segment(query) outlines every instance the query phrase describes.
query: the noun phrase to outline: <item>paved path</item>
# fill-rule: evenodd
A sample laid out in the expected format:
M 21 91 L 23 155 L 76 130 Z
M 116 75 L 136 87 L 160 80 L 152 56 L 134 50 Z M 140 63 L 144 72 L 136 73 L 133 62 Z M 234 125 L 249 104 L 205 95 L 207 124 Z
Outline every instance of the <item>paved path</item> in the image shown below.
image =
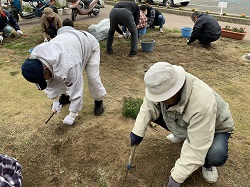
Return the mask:
M 190 17 L 166 13 L 163 13 L 164 16 L 166 20 L 164 27 L 171 29 L 177 29 L 181 30 L 182 27 L 193 27 L 193 22 L 192 22 Z M 101 20 L 109 17 L 109 13 L 113 6 L 112 5 L 108 5 L 106 4 L 104 8 L 101 8 L 100 13 L 97 17 L 93 17 L 91 18 L 85 15 L 78 15 L 76 19 L 76 22 L 81 22 L 83 21 L 90 25 L 99 23 Z M 229 25 L 232 27 L 241 27 L 245 28 L 247 33 L 248 33 L 243 40 L 246 41 L 250 41 L 250 25 L 241 25 L 232 23 L 222 22 L 219 21 L 219 24 L 223 27 L 227 26 L 225 25 Z M 40 18 L 32 18 L 34 19 L 29 19 L 23 20 L 21 19 L 19 23 L 20 27 L 27 25 L 31 25 L 36 23 L 40 23 Z M 71 18 L 71 15 L 63 15 L 62 18 L 63 19 L 67 18 Z

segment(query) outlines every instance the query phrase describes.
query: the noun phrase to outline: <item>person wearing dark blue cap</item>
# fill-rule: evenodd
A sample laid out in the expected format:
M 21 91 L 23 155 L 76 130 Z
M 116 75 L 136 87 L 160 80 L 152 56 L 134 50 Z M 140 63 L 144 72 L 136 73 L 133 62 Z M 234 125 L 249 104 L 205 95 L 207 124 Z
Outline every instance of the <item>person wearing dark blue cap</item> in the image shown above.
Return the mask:
M 88 79 L 88 84 L 89 90 L 95 101 L 94 114 L 98 116 L 104 112 L 103 104 L 103 100 L 106 94 L 106 90 L 103 86 L 99 73 L 100 61 L 100 50 L 99 43 L 94 36 L 87 32 L 83 31 L 79 31 L 73 28 L 73 24 L 65 24 L 68 26 L 64 26 L 58 30 L 58 34 L 55 38 L 48 42 L 43 43 L 35 47 L 32 52 L 30 58 L 26 59 L 21 68 L 23 77 L 28 81 L 36 84 L 39 90 L 44 90 L 48 97 L 53 100 L 52 108 L 52 112 L 60 112 L 62 105 L 58 98 L 61 94 L 65 94 L 69 96 L 70 105 L 69 109 L 70 113 L 64 118 L 63 123 L 69 125 L 73 124 L 78 113 L 82 109 L 84 81 L 82 73 L 85 69 Z M 65 20 L 66 23 L 69 20 Z
M 27 80 L 36 84 L 36 85 L 39 90 L 43 90 L 47 87 L 47 83 L 44 77 L 50 71 L 46 71 L 47 67 L 42 64 L 40 60 L 36 59 L 26 59 L 25 63 L 22 67 L 22 73 L 26 80 Z

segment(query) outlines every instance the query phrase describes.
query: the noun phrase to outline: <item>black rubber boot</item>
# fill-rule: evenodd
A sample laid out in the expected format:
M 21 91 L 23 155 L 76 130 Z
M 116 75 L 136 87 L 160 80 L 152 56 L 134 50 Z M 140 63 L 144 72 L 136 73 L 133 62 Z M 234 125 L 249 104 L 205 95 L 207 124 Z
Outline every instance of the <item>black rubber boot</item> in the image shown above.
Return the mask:
M 107 53 L 108 55 L 112 55 L 113 53 L 113 49 L 107 49 Z
M 134 51 L 130 51 L 128 56 L 131 57 L 135 56 L 135 55 L 138 53 Z
M 103 102 L 102 100 L 100 101 L 95 100 L 94 113 L 96 116 L 101 116 L 99 115 L 103 114 L 104 111 Z
M 61 94 L 60 98 L 59 99 L 59 103 L 63 105 L 68 104 L 70 103 L 69 96 L 64 94 Z

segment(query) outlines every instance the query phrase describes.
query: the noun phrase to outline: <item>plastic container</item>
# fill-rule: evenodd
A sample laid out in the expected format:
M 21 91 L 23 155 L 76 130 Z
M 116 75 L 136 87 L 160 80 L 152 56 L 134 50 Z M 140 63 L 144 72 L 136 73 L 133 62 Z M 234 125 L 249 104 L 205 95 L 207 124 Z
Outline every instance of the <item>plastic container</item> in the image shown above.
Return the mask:
M 182 37 L 187 38 L 189 38 L 190 37 L 192 32 L 192 28 L 188 27 L 184 27 L 180 30 L 182 30 Z
M 141 45 L 143 53 L 144 52 L 151 52 L 152 51 L 154 46 L 155 46 L 155 40 L 153 39 L 142 39 L 144 40 L 140 40 Z

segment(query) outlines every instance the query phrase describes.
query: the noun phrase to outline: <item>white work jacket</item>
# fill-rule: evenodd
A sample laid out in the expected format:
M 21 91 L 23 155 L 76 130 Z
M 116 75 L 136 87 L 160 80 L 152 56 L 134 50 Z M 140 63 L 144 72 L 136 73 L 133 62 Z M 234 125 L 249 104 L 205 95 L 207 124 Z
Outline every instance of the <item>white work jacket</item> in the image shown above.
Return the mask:
M 83 75 L 83 70 L 87 70 L 86 71 L 88 77 L 89 89 L 93 97 L 97 100 L 102 100 L 105 95 L 106 95 L 106 91 L 101 82 L 99 74 L 100 58 L 100 52 L 99 43 L 94 36 L 87 32 L 83 31 L 79 31 L 69 26 L 64 26 L 58 30 L 58 35 L 53 39 L 48 42 L 43 43 L 39 45 L 34 48 L 31 54 L 31 58 L 36 58 L 42 61 L 43 64 L 49 68 L 52 74 L 52 78 L 47 81 L 47 88 L 43 91 L 45 91 L 49 99 L 53 99 L 57 98 L 64 92 L 70 96 L 71 103 L 68 111 L 77 112 L 81 110 L 83 101 L 83 90 L 84 86 Z

